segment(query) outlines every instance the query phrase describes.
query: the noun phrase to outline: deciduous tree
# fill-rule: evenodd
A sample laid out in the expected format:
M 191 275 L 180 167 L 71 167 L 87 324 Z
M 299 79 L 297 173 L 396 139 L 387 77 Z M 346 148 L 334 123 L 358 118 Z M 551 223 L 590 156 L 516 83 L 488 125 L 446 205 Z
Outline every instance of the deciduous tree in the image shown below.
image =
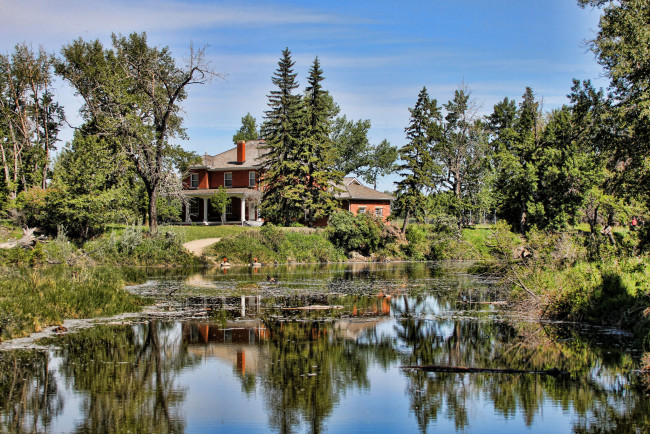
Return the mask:
M 177 156 L 184 154 L 179 146 L 169 143 L 172 138 L 186 138 L 182 123 L 180 103 L 187 97 L 187 87 L 196 84 L 203 84 L 215 74 L 204 59 L 204 50 L 191 49 L 184 66 L 177 66 L 168 48 L 149 47 L 145 33 L 126 36 L 112 34 L 113 49 L 105 49 L 99 41 L 87 42 L 79 39 L 62 49 L 63 59 L 57 63 L 57 71 L 70 82 L 85 103 L 82 113 L 86 119 L 95 123 L 101 135 L 118 140 L 124 152 L 132 162 L 138 175 L 143 181 L 148 197 L 149 226 L 152 231 L 157 230 L 157 197 L 165 184 L 179 186 L 178 182 L 167 182 L 173 179 L 173 167 Z

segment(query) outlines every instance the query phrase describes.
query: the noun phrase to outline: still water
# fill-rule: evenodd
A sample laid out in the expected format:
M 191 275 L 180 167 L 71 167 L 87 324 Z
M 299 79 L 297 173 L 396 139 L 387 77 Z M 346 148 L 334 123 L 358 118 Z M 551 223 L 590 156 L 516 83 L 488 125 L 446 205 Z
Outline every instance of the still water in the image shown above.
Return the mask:
M 650 410 L 645 389 L 633 371 L 638 365 L 642 350 L 622 334 L 609 330 L 529 321 L 508 311 L 501 301 L 497 284 L 470 274 L 456 264 L 391 264 L 241 268 L 157 277 L 133 290 L 157 298 L 157 306 L 135 321 L 102 324 L 42 342 L 48 349 L 0 353 L 0 431 L 5 432 L 422 432 L 649 432 Z M 493 371 L 467 373 L 430 372 L 404 367 L 433 365 Z M 558 375 L 539 373 L 553 368 Z M 503 373 L 503 369 L 526 371 Z

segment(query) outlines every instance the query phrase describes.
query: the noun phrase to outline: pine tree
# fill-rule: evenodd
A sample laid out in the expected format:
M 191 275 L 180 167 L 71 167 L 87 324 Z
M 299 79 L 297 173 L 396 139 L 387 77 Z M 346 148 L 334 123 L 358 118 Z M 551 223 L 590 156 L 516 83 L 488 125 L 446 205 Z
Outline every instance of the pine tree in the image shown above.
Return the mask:
M 271 109 L 265 112 L 265 121 L 261 129 L 266 142 L 262 148 L 264 152 L 262 156 L 263 162 L 258 166 L 262 170 L 263 192 L 260 208 L 265 220 L 274 223 L 280 223 L 288 226 L 291 222 L 299 220 L 302 216 L 306 192 L 304 182 L 306 171 L 300 158 L 302 153 L 300 148 L 302 136 L 303 109 L 300 95 L 293 93 L 298 86 L 293 68 L 295 63 L 291 58 L 291 53 L 287 47 L 283 52 L 271 82 L 278 88 L 270 92 L 268 105 Z
M 405 231 L 409 217 L 413 215 L 418 219 L 422 219 L 426 205 L 425 189 L 432 189 L 436 183 L 436 178 L 440 176 L 440 168 L 434 163 L 431 153 L 432 145 L 440 140 L 442 136 L 442 131 L 440 125 L 442 118 L 436 99 L 430 100 L 425 86 L 419 94 L 417 103 L 414 108 L 408 108 L 411 114 L 409 125 L 405 130 L 408 143 L 399 150 L 400 158 L 405 162 L 399 168 L 402 179 L 397 184 L 397 204 L 404 214 L 403 232 Z
M 306 165 L 307 170 L 306 185 L 307 196 L 304 204 L 308 210 L 308 223 L 311 227 L 313 219 L 329 215 L 336 210 L 338 204 L 333 195 L 332 186 L 340 183 L 343 174 L 333 169 L 334 155 L 333 145 L 330 139 L 331 112 L 329 102 L 327 98 L 327 92 L 322 89 L 320 82 L 324 79 L 318 58 L 316 57 L 309 72 L 308 85 L 304 101 L 306 119 L 303 137 L 302 160 Z

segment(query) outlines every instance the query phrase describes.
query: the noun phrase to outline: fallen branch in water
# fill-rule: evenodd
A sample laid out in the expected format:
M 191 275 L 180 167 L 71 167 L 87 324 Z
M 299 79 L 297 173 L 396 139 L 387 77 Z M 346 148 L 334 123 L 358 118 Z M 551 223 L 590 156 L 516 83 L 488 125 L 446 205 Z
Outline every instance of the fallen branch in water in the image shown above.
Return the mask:
M 415 365 L 411 366 L 402 366 L 401 369 L 411 369 L 429 372 L 454 373 L 493 373 L 516 374 L 527 374 L 548 375 L 555 376 L 568 375 L 567 371 L 562 371 L 556 368 L 545 370 L 526 370 L 510 369 L 488 368 L 457 367 L 453 366 L 434 365 Z

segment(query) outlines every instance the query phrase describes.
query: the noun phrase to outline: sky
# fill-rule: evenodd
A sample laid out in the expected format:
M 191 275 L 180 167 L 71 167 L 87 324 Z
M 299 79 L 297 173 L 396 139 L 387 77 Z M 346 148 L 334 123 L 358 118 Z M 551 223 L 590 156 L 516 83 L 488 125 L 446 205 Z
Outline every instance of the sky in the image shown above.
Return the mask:
M 520 101 L 526 86 L 531 86 L 547 111 L 566 103 L 573 78 L 592 80 L 598 86 L 607 86 L 600 67 L 585 43 L 597 32 L 599 10 L 580 8 L 575 0 L 466 0 L 388 1 L 382 0 L 274 1 L 60 0 L 0 0 L 0 52 L 7 54 L 22 41 L 60 56 L 61 47 L 77 39 L 99 40 L 109 47 L 111 33 L 125 34 L 146 32 L 150 46 L 169 47 L 177 62 L 182 65 L 191 43 L 195 48 L 205 47 L 208 62 L 221 77 L 188 89 L 189 96 L 183 103 L 184 125 L 190 139 L 180 142 L 185 149 L 213 155 L 233 147 L 232 136 L 241 125 L 241 118 L 250 112 L 261 124 L 282 50 L 290 48 L 302 92 L 312 60 L 318 55 L 325 78 L 322 84 L 349 120 L 370 119 L 372 126 L 369 136 L 372 145 L 386 139 L 399 148 L 406 143 L 404 132 L 409 120 L 408 107 L 413 107 L 423 86 L 441 105 L 453 97 L 454 90 L 465 83 L 483 115 L 491 113 L 493 105 L 506 97 Z M 55 82 L 57 96 L 72 127 L 82 124 L 78 112 L 82 102 L 65 82 Z M 378 190 L 394 190 L 395 175 L 380 179 Z M 73 128 L 63 130 L 59 147 L 71 139 Z

